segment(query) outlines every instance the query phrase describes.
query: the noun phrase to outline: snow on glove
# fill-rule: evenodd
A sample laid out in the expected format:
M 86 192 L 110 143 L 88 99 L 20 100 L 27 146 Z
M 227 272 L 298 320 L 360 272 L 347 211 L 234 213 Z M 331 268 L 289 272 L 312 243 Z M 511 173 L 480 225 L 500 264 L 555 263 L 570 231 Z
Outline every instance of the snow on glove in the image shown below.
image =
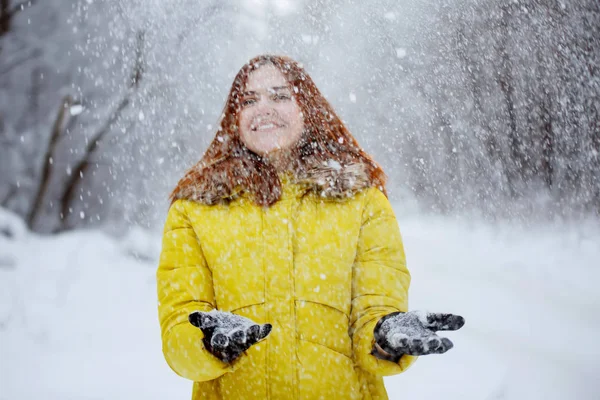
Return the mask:
M 465 322 L 464 318 L 458 315 L 438 313 L 426 313 L 417 311 L 405 312 L 396 312 L 386 315 L 380 319 L 374 329 L 375 344 L 372 353 L 376 358 L 397 362 L 403 354 L 415 356 L 444 353 L 453 347 L 453 343 L 449 339 L 440 337 L 434 332 L 441 330 L 453 331 L 461 328 Z
M 203 312 L 197 311 L 190 314 L 188 318 L 191 324 L 201 329 L 204 334 L 203 342 L 206 349 L 222 361 L 228 363 L 236 359 L 245 351 L 254 344 L 264 339 L 270 332 L 272 328 L 272 324 L 256 324 L 250 319 L 227 312 L 213 310 L 209 312 Z

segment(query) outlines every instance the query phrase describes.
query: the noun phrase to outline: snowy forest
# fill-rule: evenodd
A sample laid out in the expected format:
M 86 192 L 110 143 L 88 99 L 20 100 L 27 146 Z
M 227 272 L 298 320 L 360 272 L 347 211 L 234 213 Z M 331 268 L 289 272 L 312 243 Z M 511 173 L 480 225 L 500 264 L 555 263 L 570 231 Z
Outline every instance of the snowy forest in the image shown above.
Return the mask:
M 226 94 L 235 73 L 244 62 L 258 53 L 287 54 L 301 61 L 366 150 L 374 155 L 389 176 L 390 197 L 436 212 L 480 213 L 490 217 L 557 216 L 600 213 L 600 3 L 593 0 L 565 1 L 518 0 L 509 2 L 492 0 L 394 1 L 241 1 L 26 1 L 2 0 L 0 32 L 0 204 L 24 217 L 29 227 L 39 232 L 55 232 L 88 225 L 130 223 L 153 226 L 161 221 L 155 214 L 167 205 L 166 196 L 186 168 L 198 160 L 215 132 Z
M 0 400 L 45 398 L 50 400 L 190 398 L 191 383 L 171 372 L 163 357 L 156 305 L 156 272 L 170 193 L 185 171 L 199 160 L 217 132 L 229 89 L 238 70 L 260 53 L 286 55 L 300 62 L 366 152 L 372 155 L 388 176 L 387 192 L 400 226 L 410 274 L 410 309 L 461 313 L 468 323 L 451 337 L 456 347 L 443 356 L 421 357 L 408 372 L 384 378 L 391 399 L 496 400 L 600 399 L 600 347 L 595 345 L 600 329 L 600 297 L 600 87 L 600 1 L 585 0 L 0 0 Z

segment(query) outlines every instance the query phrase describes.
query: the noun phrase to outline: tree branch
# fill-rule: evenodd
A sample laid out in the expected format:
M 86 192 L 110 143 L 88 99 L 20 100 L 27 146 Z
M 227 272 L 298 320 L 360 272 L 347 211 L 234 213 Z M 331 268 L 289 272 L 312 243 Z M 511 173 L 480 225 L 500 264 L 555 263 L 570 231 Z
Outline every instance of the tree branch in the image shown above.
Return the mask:
M 26 219 L 27 226 L 32 229 L 36 219 L 41 209 L 43 197 L 47 189 L 49 183 L 52 167 L 52 162 L 51 158 L 63 128 L 65 121 L 68 117 L 68 113 L 73 100 L 69 94 L 63 98 L 52 128 L 50 139 L 43 160 L 43 169 L 40 183 L 37 190 L 35 197 Z
M 194 27 L 203 26 L 208 20 L 214 16 L 223 9 L 223 5 L 218 2 L 214 2 L 212 5 L 204 7 L 204 8 L 197 18 L 195 18 L 177 35 L 177 39 L 178 47 L 182 46 L 184 42 L 191 33 Z
M 11 184 L 7 194 L 6 194 L 4 198 L 0 203 L 1 207 L 8 208 L 9 203 L 16 194 L 17 194 L 18 190 L 18 186 L 14 184 Z
M 12 7 L 10 7 L 10 0 L 0 0 L 0 36 L 2 36 L 10 31 L 12 19 L 16 14 L 26 9 L 31 7 L 37 3 L 37 0 L 28 0 L 18 3 Z
M 145 33 L 141 31 L 137 33 L 136 59 L 130 75 L 128 90 L 125 95 L 104 125 L 95 133 L 89 141 L 85 149 L 83 158 L 77 164 L 73 170 L 70 178 L 67 183 L 60 199 L 61 209 L 61 218 L 63 221 L 63 225 L 60 230 L 67 230 L 67 217 L 70 213 L 71 207 L 77 186 L 86 174 L 91 164 L 93 164 L 92 157 L 98 147 L 99 144 L 111 130 L 114 124 L 118 121 L 125 110 L 129 106 L 131 97 L 139 87 L 144 73 L 144 51 Z
M 42 55 L 42 51 L 39 49 L 35 49 L 30 52 L 30 53 L 23 56 L 13 61 L 4 68 L 5 69 L 0 70 L 0 76 L 6 74 L 17 67 L 18 67 L 26 62 L 39 57 Z

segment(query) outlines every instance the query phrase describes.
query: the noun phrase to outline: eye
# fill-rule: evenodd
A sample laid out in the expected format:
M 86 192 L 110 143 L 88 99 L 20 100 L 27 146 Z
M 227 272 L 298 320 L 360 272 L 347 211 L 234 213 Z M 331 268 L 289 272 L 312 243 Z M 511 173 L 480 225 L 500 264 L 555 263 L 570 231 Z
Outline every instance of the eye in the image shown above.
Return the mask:
M 282 94 L 277 94 L 273 96 L 274 100 L 279 101 L 291 100 L 291 96 L 289 94 L 285 94 L 281 93 Z
M 253 104 L 255 104 L 256 100 L 257 99 L 251 98 L 247 98 L 242 101 L 242 106 L 249 106 Z

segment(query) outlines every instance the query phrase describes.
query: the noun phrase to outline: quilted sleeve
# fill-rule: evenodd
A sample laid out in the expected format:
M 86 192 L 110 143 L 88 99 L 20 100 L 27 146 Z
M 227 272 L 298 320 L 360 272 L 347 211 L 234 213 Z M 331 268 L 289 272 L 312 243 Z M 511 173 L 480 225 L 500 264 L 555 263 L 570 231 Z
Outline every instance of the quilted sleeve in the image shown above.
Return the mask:
M 163 354 L 169 366 L 180 376 L 197 382 L 211 380 L 235 369 L 236 363 L 226 364 L 215 357 L 204 348 L 202 331 L 188 322 L 188 315 L 194 311 L 209 311 L 215 308 L 213 285 L 211 272 L 207 264 L 197 237 L 186 212 L 186 200 L 178 200 L 170 207 L 164 229 L 160 259 L 156 276 L 158 300 L 158 312 L 161 331 Z
M 411 277 L 407 268 L 403 244 L 397 221 L 392 208 L 386 196 L 377 188 L 370 188 L 366 194 L 355 262 L 353 271 L 352 292 L 351 325 L 350 332 L 352 336 L 354 357 L 359 367 L 373 375 L 384 376 L 394 375 L 405 371 L 418 357 L 403 355 L 397 363 L 376 358 L 371 353 L 374 342 L 374 327 L 380 318 L 392 312 L 408 310 L 408 293 Z

